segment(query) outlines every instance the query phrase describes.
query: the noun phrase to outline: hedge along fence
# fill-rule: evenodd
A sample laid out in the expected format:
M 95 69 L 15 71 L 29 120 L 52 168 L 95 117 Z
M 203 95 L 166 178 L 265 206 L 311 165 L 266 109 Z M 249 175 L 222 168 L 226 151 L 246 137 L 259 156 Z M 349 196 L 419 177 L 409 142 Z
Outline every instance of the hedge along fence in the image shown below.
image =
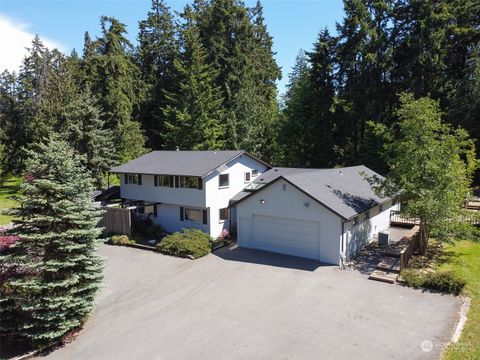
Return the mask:
M 407 246 L 400 251 L 400 272 L 406 268 L 411 257 L 415 252 L 419 250 L 420 242 L 420 225 L 416 225 L 399 241 L 407 241 Z

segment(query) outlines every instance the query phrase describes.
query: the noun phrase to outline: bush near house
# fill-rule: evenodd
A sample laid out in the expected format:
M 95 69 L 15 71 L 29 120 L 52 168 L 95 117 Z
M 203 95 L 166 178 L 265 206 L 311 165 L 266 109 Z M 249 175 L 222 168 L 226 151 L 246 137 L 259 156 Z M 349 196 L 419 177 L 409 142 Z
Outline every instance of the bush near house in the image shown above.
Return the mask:
M 211 252 L 212 239 L 209 235 L 197 229 L 183 229 L 183 231 L 166 236 L 157 246 L 157 250 L 162 253 L 175 256 L 199 258 L 204 256 Z
M 113 236 L 112 236 L 109 242 L 110 244 L 117 245 L 123 245 L 134 244 L 135 242 L 134 240 L 130 240 L 127 235 L 115 235 Z
M 146 231 L 146 235 L 151 239 L 154 239 L 158 241 L 162 240 L 167 234 L 166 228 L 163 226 L 157 224 L 153 224 L 155 225 L 151 225 Z

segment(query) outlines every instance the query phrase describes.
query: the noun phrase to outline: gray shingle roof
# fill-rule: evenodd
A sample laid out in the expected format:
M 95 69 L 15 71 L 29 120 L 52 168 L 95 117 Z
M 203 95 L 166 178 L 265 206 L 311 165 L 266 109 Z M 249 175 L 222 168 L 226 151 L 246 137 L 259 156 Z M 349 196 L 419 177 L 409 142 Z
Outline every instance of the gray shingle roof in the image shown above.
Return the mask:
M 373 207 L 390 199 L 387 197 L 380 197 L 374 193 L 373 189 L 361 173 L 364 173 L 369 176 L 375 175 L 381 178 L 381 176 L 365 166 L 355 166 L 351 167 L 328 169 L 277 168 L 272 168 L 263 174 L 255 181 L 267 184 L 281 177 L 288 181 L 313 198 L 325 206 L 345 219 L 349 219 Z M 242 192 L 234 196 L 239 201 L 249 195 L 248 193 Z M 260 189 L 256 191 L 262 191 L 262 187 Z
M 230 160 L 247 152 L 240 150 L 229 150 L 227 151 L 153 151 L 129 162 L 119 166 L 113 167 L 110 171 L 116 173 L 130 173 L 153 174 L 178 175 L 191 176 L 204 176 Z

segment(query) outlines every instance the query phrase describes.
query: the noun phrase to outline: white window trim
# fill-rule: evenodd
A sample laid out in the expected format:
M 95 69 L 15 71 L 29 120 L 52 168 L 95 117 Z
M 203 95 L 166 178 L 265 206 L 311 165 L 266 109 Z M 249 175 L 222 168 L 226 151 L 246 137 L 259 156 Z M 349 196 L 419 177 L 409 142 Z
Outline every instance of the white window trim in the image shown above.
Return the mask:
M 198 224 L 203 224 L 203 209 L 199 209 L 188 207 L 184 207 L 183 211 L 184 213 L 184 221 L 187 222 Z M 187 218 L 187 210 L 191 210 L 200 212 L 200 220 L 199 222 L 194 220 L 188 219 Z
M 253 177 L 257 177 L 259 175 L 259 171 L 256 169 L 252 169 L 251 171 L 251 175 L 252 179 Z M 256 174 L 252 173 L 255 171 L 256 171 Z
M 218 180 L 219 181 L 218 186 L 219 189 L 224 189 L 229 188 L 229 174 L 220 174 Z M 220 177 L 222 176 L 226 176 L 224 175 L 228 176 L 228 185 L 224 186 L 220 186 Z
M 252 177 L 250 171 L 246 171 L 244 174 L 244 183 L 250 183 L 252 181 Z M 249 179 L 247 181 L 247 175 L 249 175 Z
M 229 218 L 227 219 L 221 219 L 220 216 L 220 210 L 225 209 L 229 209 L 227 208 L 220 208 L 219 211 L 219 223 L 223 224 L 224 223 L 230 220 L 230 215 L 229 211 L 228 214 Z

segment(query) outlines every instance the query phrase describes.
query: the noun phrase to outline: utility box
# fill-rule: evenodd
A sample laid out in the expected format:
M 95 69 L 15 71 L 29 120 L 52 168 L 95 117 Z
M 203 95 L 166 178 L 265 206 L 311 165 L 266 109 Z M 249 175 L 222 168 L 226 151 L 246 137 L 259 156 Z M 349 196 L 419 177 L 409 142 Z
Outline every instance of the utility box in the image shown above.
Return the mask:
M 388 231 L 383 231 L 378 233 L 378 244 L 381 245 L 388 245 L 389 243 L 390 235 Z

